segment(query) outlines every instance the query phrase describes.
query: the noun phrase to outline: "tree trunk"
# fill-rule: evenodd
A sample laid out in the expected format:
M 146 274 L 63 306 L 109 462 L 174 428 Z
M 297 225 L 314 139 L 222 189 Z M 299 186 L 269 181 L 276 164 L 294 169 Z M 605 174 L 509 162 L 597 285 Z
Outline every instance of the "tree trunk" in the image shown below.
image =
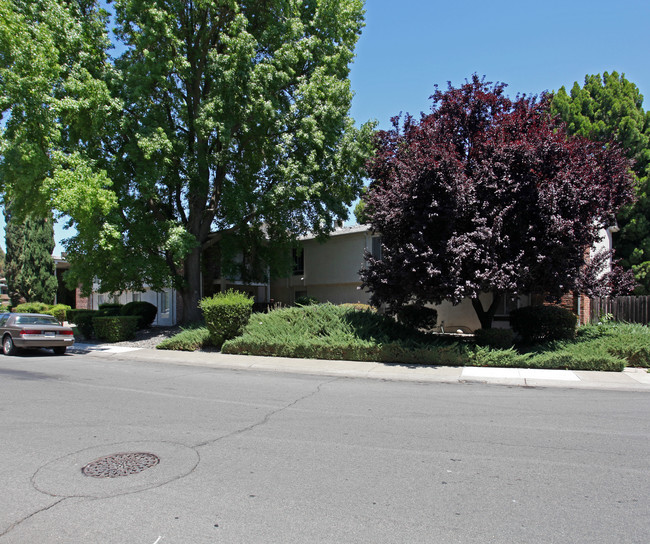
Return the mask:
M 483 306 L 479 298 L 472 298 L 471 301 L 474 309 L 481 324 L 481 329 L 488 329 L 492 327 L 493 318 L 502 299 L 502 294 L 496 292 L 492 294 L 493 298 L 492 302 L 487 310 L 484 310 Z
M 199 322 L 202 316 L 199 306 L 199 302 L 201 297 L 201 282 L 200 263 L 201 249 L 196 247 L 184 261 L 184 273 L 185 285 L 180 291 L 182 303 L 182 312 L 178 322 L 185 323 Z

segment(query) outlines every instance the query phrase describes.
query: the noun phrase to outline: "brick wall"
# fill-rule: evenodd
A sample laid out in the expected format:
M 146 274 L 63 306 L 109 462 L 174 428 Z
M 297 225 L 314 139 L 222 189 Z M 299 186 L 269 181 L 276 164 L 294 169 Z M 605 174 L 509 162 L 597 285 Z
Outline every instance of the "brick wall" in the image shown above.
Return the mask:
M 78 287 L 76 290 L 75 297 L 76 301 L 75 305 L 76 309 L 91 309 L 91 299 L 88 297 L 83 297 L 81 294 L 81 289 Z
M 578 316 L 578 324 L 583 325 L 589 323 L 591 310 L 591 300 L 585 295 L 577 295 L 572 292 L 563 296 L 558 303 L 546 301 L 543 296 L 535 295 L 532 300 L 532 304 L 557 305 L 571 311 Z

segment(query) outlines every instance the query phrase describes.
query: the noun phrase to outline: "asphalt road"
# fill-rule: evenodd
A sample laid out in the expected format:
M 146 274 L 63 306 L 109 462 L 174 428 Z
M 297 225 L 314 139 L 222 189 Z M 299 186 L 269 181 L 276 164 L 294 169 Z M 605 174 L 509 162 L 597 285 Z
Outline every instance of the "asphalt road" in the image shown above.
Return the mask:
M 649 393 L 566 389 L 542 389 L 471 384 L 425 384 L 181 366 L 84 355 L 53 356 L 45 354 L 0 358 L 0 544 L 341 543 L 646 543 L 650 541 L 650 397 Z M 133 456 L 129 458 L 140 473 L 112 478 L 85 477 L 81 467 L 119 453 L 148 453 L 160 459 L 156 466 L 144 468 L 153 457 Z

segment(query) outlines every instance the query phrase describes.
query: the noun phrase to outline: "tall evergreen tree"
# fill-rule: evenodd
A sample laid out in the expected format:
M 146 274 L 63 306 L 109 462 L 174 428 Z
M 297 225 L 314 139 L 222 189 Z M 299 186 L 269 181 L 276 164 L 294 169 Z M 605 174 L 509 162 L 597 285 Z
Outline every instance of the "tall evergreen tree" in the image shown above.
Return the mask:
M 53 303 L 57 287 L 57 282 L 55 272 L 55 264 L 51 254 L 55 246 L 52 218 L 33 218 L 29 217 L 23 221 L 16 217 L 12 217 L 11 210 L 6 206 L 5 211 L 6 227 L 5 231 L 7 252 L 5 265 L 7 284 L 10 298 L 13 306 L 24 300 L 28 302 L 38 302 Z
M 623 266 L 633 270 L 639 286 L 636 293 L 650 295 L 650 113 L 643 110 L 643 98 L 636 85 L 615 72 L 586 76 L 582 88 L 576 81 L 569 94 L 563 86 L 555 94 L 552 101 L 552 112 L 559 115 L 567 125 L 567 131 L 600 142 L 616 142 L 633 162 L 633 168 L 636 179 L 636 202 L 621 209 L 618 215 L 619 232 L 614 235 L 614 246 Z

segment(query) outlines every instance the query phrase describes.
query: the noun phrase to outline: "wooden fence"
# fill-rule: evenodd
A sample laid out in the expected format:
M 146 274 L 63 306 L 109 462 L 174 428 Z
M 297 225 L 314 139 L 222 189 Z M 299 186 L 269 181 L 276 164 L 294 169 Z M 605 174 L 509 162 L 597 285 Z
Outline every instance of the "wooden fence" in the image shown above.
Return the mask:
M 623 322 L 647 324 L 650 322 L 650 296 L 624 296 L 612 298 L 595 298 L 591 299 L 591 323 L 597 322 L 605 315 L 611 314 L 614 320 Z

